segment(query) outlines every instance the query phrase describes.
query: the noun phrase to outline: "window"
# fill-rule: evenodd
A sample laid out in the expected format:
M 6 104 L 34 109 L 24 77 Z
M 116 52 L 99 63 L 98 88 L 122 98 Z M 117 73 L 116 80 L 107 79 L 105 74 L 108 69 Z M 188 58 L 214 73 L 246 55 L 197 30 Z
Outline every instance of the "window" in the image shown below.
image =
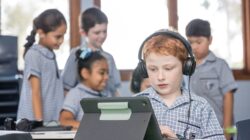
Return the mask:
M 199 1 L 195 0 L 178 0 L 178 18 L 179 16 L 178 27 L 179 31 L 185 36 L 185 28 L 188 22 L 195 18 L 200 18 L 209 21 L 211 27 L 213 39 L 210 49 L 219 57 L 223 58 L 227 61 L 231 68 L 236 69 L 241 69 L 244 67 L 243 58 L 243 54 L 242 19 L 241 9 L 242 5 L 240 0 L 220 0 L 216 1 L 202 0 Z
M 228 1 L 225 1 L 231 3 L 229 7 L 228 5 L 227 8 L 231 7 L 235 7 L 235 6 L 239 8 L 239 4 L 241 5 L 237 12 L 235 13 L 242 13 L 241 18 L 235 20 L 238 22 L 241 22 L 242 29 L 238 27 L 236 27 L 241 33 L 243 37 L 242 38 L 243 42 L 242 49 L 243 50 L 241 54 L 236 54 L 242 56 L 242 62 L 239 61 L 239 63 L 233 66 L 231 65 L 233 68 L 233 72 L 236 79 L 237 80 L 249 80 L 250 78 L 250 36 L 250 1 L 248 0 L 232 0 Z M 239 47 L 239 44 L 237 48 L 234 47 L 233 50 L 237 52 L 240 46 Z M 202 1 L 205 6 L 208 1 L 204 0 Z M 219 22 L 220 23 L 222 19 L 220 19 L 216 22 L 218 23 Z M 168 0 L 168 2 L 173 2 L 175 1 Z M 221 0 L 217 2 L 225 2 Z M 179 0 L 178 3 L 181 3 L 179 2 L 184 0 Z M 172 13 L 177 13 L 177 11 L 176 11 Z M 170 16 L 170 17 L 174 15 L 175 14 L 171 15 Z M 234 54 L 235 55 L 234 51 L 232 54 Z
M 64 42 L 61 46 L 59 50 L 55 51 L 57 58 L 59 68 L 62 69 L 66 63 L 67 57 L 69 54 L 69 34 L 70 30 L 69 9 L 69 4 L 68 0 L 60 0 L 60 4 L 58 4 L 58 0 L 21 0 L 23 1 L 17 0 L 11 0 L 11 2 L 10 2 L 6 0 L 2 0 L 1 3 L 1 34 L 4 35 L 11 35 L 18 36 L 18 66 L 19 70 L 23 70 L 24 67 L 23 56 L 24 47 L 23 46 L 26 42 L 25 38 L 29 35 L 32 28 L 32 23 L 34 18 L 39 14 L 46 9 L 52 8 L 56 8 L 61 11 L 64 15 L 67 21 L 68 28 L 67 33 L 66 33 Z
M 174 1 L 170 0 L 163 0 L 160 7 L 164 6 L 166 9 L 162 9 L 160 13 L 168 13 L 164 11 L 167 10 L 166 3 L 168 3 L 169 9 L 168 8 L 169 16 L 169 25 L 174 27 L 178 27 L 179 22 L 179 30 L 183 35 L 185 26 L 188 22 L 188 21 L 197 16 L 204 19 L 211 20 L 212 31 L 214 38 L 213 44 L 211 48 L 218 56 L 224 58 L 229 64 L 233 69 L 234 75 L 237 80 L 243 80 L 250 79 L 250 13 L 250 1 L 246 0 L 229 0 L 231 1 L 223 0 L 214 1 L 204 0 L 199 1 L 197 0 L 192 0 L 188 1 L 184 0 L 178 0 Z M 133 8 L 131 8 L 139 2 L 130 1 L 130 5 L 126 6 L 125 11 L 131 11 L 135 9 L 135 12 L 131 12 L 136 15 L 146 3 L 145 1 L 141 1 L 137 9 Z M 102 0 L 101 8 L 105 10 L 105 3 L 113 6 L 120 10 L 124 7 L 123 6 L 117 7 L 117 5 L 109 2 L 111 0 Z M 131 70 L 121 70 L 122 78 L 124 80 L 128 80 L 129 75 L 131 74 Z M 128 54 L 123 51 L 120 51 L 132 58 L 136 57 L 137 54 L 134 54 L 131 52 Z M 138 30 L 136 30 L 126 36 L 130 37 L 133 36 L 138 39 L 142 39 L 138 37 L 133 35 Z M 123 43 L 128 42 L 127 37 L 124 37 L 118 45 Z M 164 20 L 165 28 L 167 24 L 167 17 L 161 17 Z M 148 7 L 148 11 L 152 12 L 155 2 L 152 7 Z M 137 52 L 137 45 L 135 48 L 131 48 L 132 50 Z M 223 42 L 220 40 L 214 40 L 217 38 L 223 38 Z M 130 28 L 121 26 L 120 28 L 125 28 L 130 31 Z M 148 20 L 152 20 L 151 17 L 153 16 L 148 16 Z M 137 20 L 134 22 L 140 22 L 141 18 L 138 17 L 139 21 Z M 113 20 L 111 16 L 108 15 L 110 20 Z M 120 1 L 118 2 L 121 4 L 124 2 Z M 121 17 L 125 17 L 125 15 L 120 15 Z M 127 21 L 119 20 L 122 22 L 126 22 Z M 116 56 L 120 56 L 119 52 Z M 125 60 L 129 60 L 126 56 Z M 123 31 L 118 33 L 123 34 Z M 226 31 L 228 34 L 224 35 Z M 133 65 L 136 63 L 132 61 Z M 199 10 L 195 10 L 196 7 Z M 178 8 L 178 14 L 176 13 Z M 219 28 L 225 28 L 223 30 Z M 119 61 L 115 62 L 119 64 Z M 117 52 L 113 52 L 112 54 Z
M 109 19 L 108 32 L 108 36 L 103 46 L 104 50 L 111 53 L 114 57 L 118 69 L 134 69 L 138 62 L 138 51 L 141 44 L 146 37 L 155 31 L 164 28 L 168 28 L 168 21 L 167 0 L 149 0 L 145 1 L 137 0 L 101 0 L 101 8 L 107 15 Z

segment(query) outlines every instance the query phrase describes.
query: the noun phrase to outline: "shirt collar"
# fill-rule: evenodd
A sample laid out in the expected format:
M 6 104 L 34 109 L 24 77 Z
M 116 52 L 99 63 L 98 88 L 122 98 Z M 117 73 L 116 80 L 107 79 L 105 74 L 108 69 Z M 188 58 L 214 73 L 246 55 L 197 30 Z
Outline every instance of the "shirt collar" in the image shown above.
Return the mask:
M 162 98 L 156 91 L 154 88 L 151 87 L 149 88 L 144 91 L 138 94 L 140 95 L 144 95 L 151 99 L 156 100 L 156 101 L 161 103 L 165 105 L 165 104 Z M 173 105 L 170 107 L 169 107 L 170 109 L 173 108 L 177 107 L 183 104 L 191 102 L 190 101 L 189 95 L 188 91 L 184 90 L 182 90 L 182 95 L 178 97 L 177 98 Z M 192 99 L 192 96 L 191 97 Z
M 55 59 L 55 53 L 51 50 L 46 47 L 42 46 L 38 44 L 36 44 L 32 46 L 32 50 L 33 49 L 40 52 L 41 54 L 47 58 L 51 59 Z
M 216 59 L 216 57 L 214 53 L 210 51 L 209 51 L 208 55 L 205 59 L 204 62 L 209 61 L 215 61 Z
M 93 90 L 81 83 L 80 82 L 77 86 L 77 88 L 85 93 L 95 96 L 102 97 L 103 95 L 99 92 Z

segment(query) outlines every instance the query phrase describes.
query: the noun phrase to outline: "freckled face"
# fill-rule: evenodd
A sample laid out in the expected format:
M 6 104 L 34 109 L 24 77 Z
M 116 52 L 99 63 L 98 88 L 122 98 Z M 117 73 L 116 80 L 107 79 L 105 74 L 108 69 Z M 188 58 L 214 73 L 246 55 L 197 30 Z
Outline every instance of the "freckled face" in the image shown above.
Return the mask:
M 177 58 L 171 55 L 168 56 L 154 53 L 150 53 L 147 57 L 146 59 L 145 57 L 146 66 L 150 82 L 152 87 L 161 95 L 172 94 L 179 91 L 182 79 L 182 65 L 181 61 Z

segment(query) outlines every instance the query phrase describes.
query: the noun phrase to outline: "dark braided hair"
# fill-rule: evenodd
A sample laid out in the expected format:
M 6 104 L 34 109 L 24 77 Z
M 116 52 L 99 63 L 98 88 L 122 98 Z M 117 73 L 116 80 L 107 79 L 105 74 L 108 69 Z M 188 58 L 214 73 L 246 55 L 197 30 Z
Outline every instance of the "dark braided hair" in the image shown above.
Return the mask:
M 33 20 L 33 28 L 29 36 L 28 34 L 27 39 L 26 37 L 27 43 L 23 46 L 25 47 L 24 56 L 32 45 L 34 44 L 35 40 L 35 36 L 38 29 L 41 29 L 44 33 L 48 33 L 49 32 L 54 31 L 60 26 L 63 24 L 67 24 L 64 16 L 59 10 L 55 9 L 48 9 L 43 12 L 37 17 Z
M 81 80 L 85 79 L 80 75 L 82 74 L 80 74 L 82 69 L 85 68 L 90 71 L 92 70 L 92 67 L 93 63 L 99 60 L 106 60 L 106 58 L 102 55 L 100 51 L 90 51 L 86 49 L 81 49 L 77 50 L 76 54 L 76 58 L 78 62 L 77 70 Z M 85 53 L 85 55 L 83 56 L 80 54 Z M 88 51 L 87 53 L 83 51 Z

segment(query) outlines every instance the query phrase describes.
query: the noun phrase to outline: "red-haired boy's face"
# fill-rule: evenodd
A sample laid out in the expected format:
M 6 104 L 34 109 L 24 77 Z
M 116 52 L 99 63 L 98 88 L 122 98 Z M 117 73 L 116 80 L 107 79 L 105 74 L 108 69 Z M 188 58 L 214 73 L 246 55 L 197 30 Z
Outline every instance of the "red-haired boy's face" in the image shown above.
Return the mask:
M 164 55 L 151 52 L 145 59 L 147 71 L 151 85 L 163 98 L 174 94 L 180 94 L 180 87 L 182 80 L 182 64 L 180 60 L 176 57 L 171 55 Z

